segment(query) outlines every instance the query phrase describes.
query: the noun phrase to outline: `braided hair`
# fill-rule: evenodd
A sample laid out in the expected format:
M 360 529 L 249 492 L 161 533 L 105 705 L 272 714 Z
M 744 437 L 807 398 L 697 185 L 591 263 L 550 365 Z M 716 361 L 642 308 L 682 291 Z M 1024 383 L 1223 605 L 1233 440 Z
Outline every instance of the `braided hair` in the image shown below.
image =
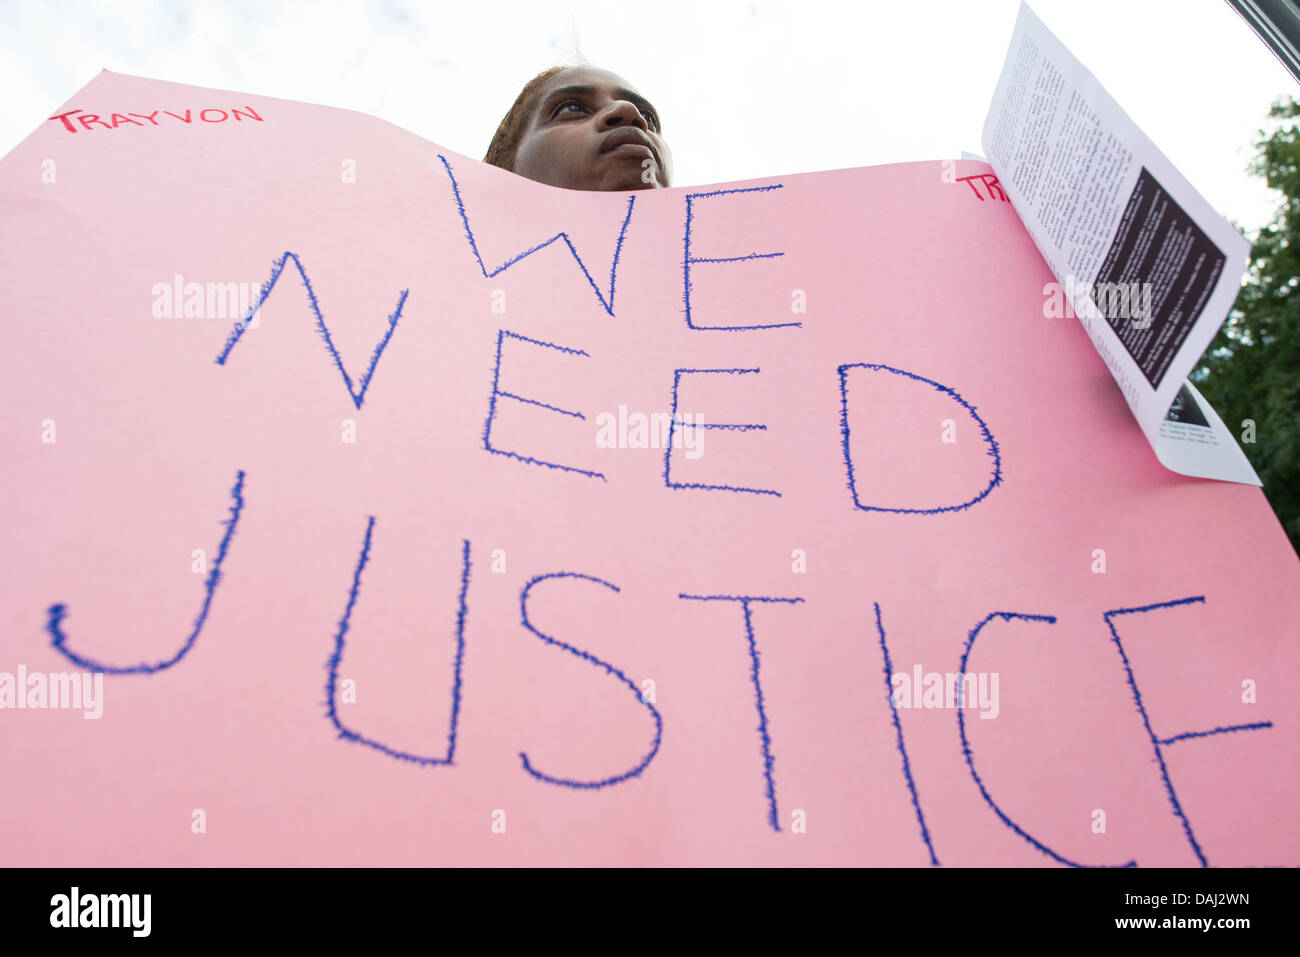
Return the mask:
M 492 139 L 483 162 L 513 172 L 519 143 L 529 120 L 542 86 L 550 77 L 571 67 L 560 65 L 544 70 L 525 84 L 515 101 L 503 118 Z

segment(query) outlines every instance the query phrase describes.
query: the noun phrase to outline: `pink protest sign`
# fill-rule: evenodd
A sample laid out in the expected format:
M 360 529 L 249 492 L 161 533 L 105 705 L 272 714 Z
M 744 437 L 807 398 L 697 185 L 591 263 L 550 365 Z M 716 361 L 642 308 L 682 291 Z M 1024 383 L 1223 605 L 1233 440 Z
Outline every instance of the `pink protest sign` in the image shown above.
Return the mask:
M 1300 566 L 1259 488 L 1179 477 L 1159 464 L 1079 324 L 1042 315 L 1047 269 L 1011 205 L 988 190 L 986 164 L 922 162 L 633 193 L 582 193 L 540 186 L 354 112 L 102 72 L 0 163 L 6 342 L 1 354 L 6 562 L 0 606 L 0 759 L 5 767 L 3 861 L 16 865 L 835 864 L 904 865 L 1280 865 L 1300 861 L 1297 807 Z

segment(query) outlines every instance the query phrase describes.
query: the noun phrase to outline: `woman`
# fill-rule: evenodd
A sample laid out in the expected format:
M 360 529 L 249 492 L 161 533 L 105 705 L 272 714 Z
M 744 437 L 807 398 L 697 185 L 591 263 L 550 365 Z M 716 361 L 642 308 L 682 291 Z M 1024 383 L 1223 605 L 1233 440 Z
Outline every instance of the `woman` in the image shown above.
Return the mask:
M 671 178 L 671 155 L 662 135 L 662 124 L 656 108 L 616 74 L 592 67 L 554 67 L 542 72 L 526 84 L 498 128 L 483 161 L 550 186 L 572 189 L 620 191 L 669 187 Z

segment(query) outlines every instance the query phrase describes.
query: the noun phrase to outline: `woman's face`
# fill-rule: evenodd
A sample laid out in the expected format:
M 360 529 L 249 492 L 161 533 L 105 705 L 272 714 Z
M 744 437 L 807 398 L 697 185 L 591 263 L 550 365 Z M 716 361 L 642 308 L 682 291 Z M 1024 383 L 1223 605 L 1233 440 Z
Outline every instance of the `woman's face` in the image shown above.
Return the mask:
M 568 68 L 549 78 L 540 90 L 518 145 L 514 173 L 553 186 L 572 189 L 619 191 L 669 187 L 671 178 L 671 154 L 661 134 L 658 113 L 650 103 L 617 75 L 594 67 Z

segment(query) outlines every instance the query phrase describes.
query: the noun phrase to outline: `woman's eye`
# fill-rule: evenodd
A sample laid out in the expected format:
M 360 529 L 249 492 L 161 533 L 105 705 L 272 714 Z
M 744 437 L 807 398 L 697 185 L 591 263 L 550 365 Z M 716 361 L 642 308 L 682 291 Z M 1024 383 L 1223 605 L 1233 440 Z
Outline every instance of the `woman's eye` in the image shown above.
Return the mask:
M 656 113 L 652 111 L 645 111 L 643 115 L 648 123 L 654 130 L 658 131 L 660 127 L 659 119 Z
M 558 115 L 565 112 L 566 108 L 571 107 L 576 107 L 579 112 L 583 110 L 582 106 L 576 101 L 567 101 L 559 105 L 556 111 L 556 115 Z

